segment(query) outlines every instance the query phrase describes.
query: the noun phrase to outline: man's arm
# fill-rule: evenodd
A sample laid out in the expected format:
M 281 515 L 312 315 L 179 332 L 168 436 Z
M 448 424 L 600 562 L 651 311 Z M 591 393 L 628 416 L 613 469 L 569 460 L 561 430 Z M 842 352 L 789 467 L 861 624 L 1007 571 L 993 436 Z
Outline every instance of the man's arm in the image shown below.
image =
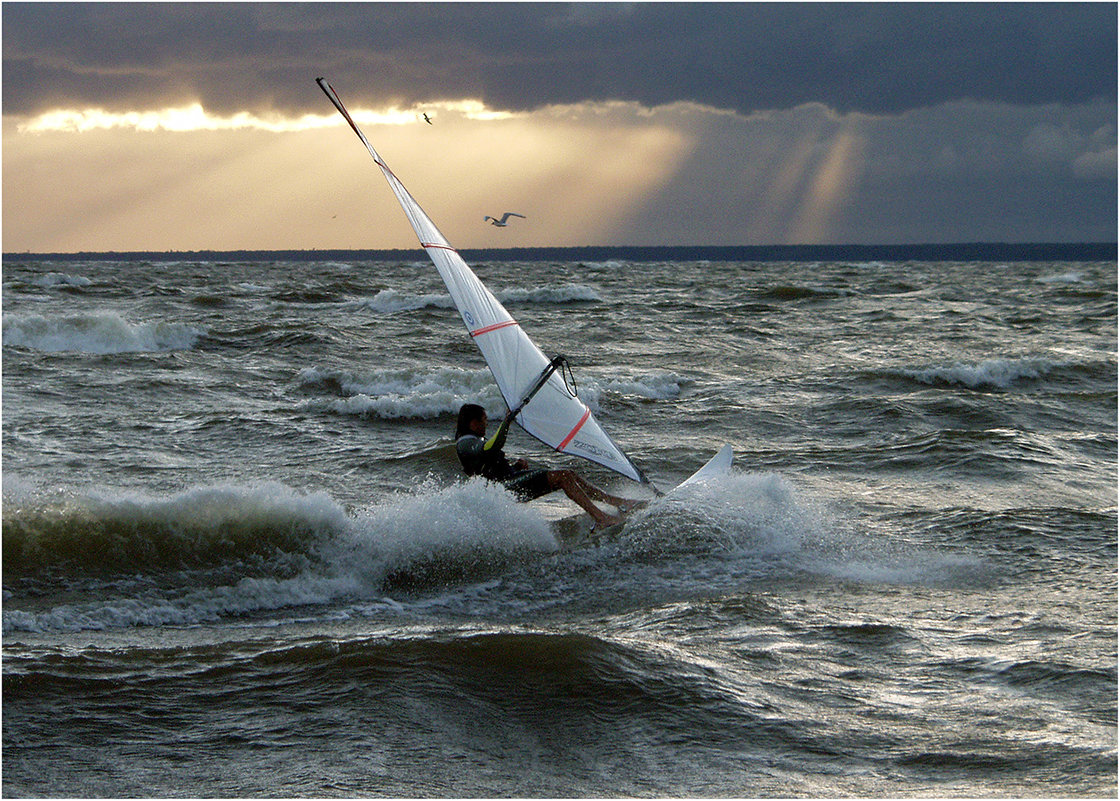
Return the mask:
M 504 446 L 510 425 L 516 415 L 511 410 L 503 420 L 495 434 L 483 447 L 483 452 L 488 455 L 489 453 L 501 454 L 501 450 Z M 512 470 L 522 470 L 528 468 L 528 461 L 523 458 L 519 458 L 512 466 Z M 502 461 L 506 462 L 503 456 Z
M 484 451 L 489 451 L 503 448 L 505 443 L 509 428 L 513 418 L 513 414 L 507 414 L 493 436 L 484 445 Z

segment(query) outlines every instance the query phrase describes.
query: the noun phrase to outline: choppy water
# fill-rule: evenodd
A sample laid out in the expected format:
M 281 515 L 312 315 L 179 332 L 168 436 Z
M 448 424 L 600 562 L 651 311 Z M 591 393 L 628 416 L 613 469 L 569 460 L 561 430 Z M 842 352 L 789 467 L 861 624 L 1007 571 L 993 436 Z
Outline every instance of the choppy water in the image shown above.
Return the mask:
M 544 350 L 568 355 L 583 399 L 654 483 L 669 488 L 731 441 L 738 467 L 727 479 L 649 506 L 608 542 L 573 541 L 555 521 L 578 510 L 559 497 L 522 505 L 495 488 L 460 481 L 449 437 L 458 405 L 479 400 L 497 417 L 504 406 L 429 263 L 5 262 L 3 274 L 3 794 L 109 796 L 763 796 L 818 795 L 1115 796 L 1117 789 L 1117 263 L 641 263 L 622 259 L 605 263 L 489 262 L 475 267 Z M 507 448 L 633 494 L 639 490 L 589 464 L 571 465 L 515 431 Z

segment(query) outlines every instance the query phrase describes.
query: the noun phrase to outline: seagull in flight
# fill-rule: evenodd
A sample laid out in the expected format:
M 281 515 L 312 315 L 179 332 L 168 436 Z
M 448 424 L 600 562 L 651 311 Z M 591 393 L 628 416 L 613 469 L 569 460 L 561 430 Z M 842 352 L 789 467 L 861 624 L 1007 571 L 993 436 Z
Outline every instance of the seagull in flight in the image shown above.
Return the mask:
M 431 119 L 426 112 L 421 115 L 423 116 L 423 120 L 429 124 L 433 124 Z
M 508 224 L 508 219 L 512 216 L 522 218 L 526 218 L 524 215 L 513 212 L 505 212 L 500 219 L 488 215 L 484 217 L 484 221 L 490 221 L 492 225 L 499 227 L 506 227 Z

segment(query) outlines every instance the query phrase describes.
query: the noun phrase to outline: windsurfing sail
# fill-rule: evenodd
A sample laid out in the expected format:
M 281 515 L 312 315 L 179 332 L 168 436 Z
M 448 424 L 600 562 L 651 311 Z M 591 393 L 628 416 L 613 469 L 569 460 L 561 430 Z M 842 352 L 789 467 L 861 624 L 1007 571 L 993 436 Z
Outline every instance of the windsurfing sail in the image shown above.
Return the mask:
M 570 391 L 555 361 L 545 356 L 502 305 L 477 277 L 379 155 L 349 114 L 333 88 L 324 78 L 318 78 L 317 83 L 357 135 L 381 170 L 401 205 L 418 238 L 442 277 L 471 337 L 480 350 L 509 409 L 516 411 L 515 421 L 528 433 L 559 452 L 584 458 L 648 485 L 648 479 L 603 430 L 583 401 Z

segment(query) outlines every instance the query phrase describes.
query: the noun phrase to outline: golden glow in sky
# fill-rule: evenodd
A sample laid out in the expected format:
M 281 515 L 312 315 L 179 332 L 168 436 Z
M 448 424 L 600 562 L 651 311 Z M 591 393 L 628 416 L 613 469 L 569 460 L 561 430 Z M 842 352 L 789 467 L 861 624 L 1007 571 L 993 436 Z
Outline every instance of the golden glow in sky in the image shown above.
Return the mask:
M 963 187 L 952 205 L 916 217 L 938 242 L 985 238 L 949 218 L 977 175 L 991 174 L 993 162 L 1038 170 L 1069 161 L 1075 180 L 1093 181 L 1116 172 L 1115 128 L 1100 125 L 1087 135 L 1060 124 L 1059 108 L 1029 110 L 964 101 L 895 115 L 841 114 L 818 103 L 747 115 L 688 102 L 651 107 L 632 102 L 583 103 L 512 113 L 469 99 L 410 108 L 350 109 L 369 139 L 455 247 L 464 248 L 571 246 L 792 244 L 918 241 L 897 224 L 918 201 L 908 201 L 923 180 Z M 195 104 L 155 111 L 56 110 L 31 118 L 3 117 L 3 250 L 9 252 L 379 249 L 418 247 L 415 237 L 376 165 L 325 97 L 323 112 L 289 117 L 243 112 L 222 116 Z M 491 227 L 482 218 L 509 211 L 526 215 L 506 228 Z
M 411 248 L 417 243 L 382 176 L 342 119 L 324 100 L 329 112 L 288 119 L 240 113 L 228 116 L 210 115 L 199 104 L 150 112 L 112 113 L 97 109 L 52 111 L 29 120 L 4 120 L 4 251 L 49 252 L 124 250 Z M 669 181 L 691 145 L 687 132 L 622 104 L 555 108 L 520 115 L 491 109 L 476 100 L 428 104 L 422 109 L 352 109 L 352 116 L 452 242 L 460 247 L 575 245 L 612 241 L 612 232 L 626 223 L 648 196 Z M 483 216 L 508 210 L 526 214 L 526 221 L 499 231 L 483 223 Z
M 266 118 L 246 112 L 223 116 L 207 113 L 200 103 L 154 111 L 114 113 L 99 108 L 52 110 L 17 125 L 18 133 L 35 133 L 56 132 L 82 133 L 97 129 L 127 129 L 144 132 L 166 131 L 179 132 L 254 129 L 277 133 L 301 131 L 335 126 L 340 124 L 336 114 L 304 115 L 297 118 L 286 118 L 276 115 Z M 480 101 L 466 100 L 455 103 L 439 103 L 427 105 L 422 109 L 402 110 L 395 107 L 379 111 L 356 110 L 351 114 L 360 125 L 407 125 L 415 123 L 426 112 L 432 119 L 441 111 L 458 114 L 468 119 L 481 120 L 505 119 L 512 114 L 490 110 Z

